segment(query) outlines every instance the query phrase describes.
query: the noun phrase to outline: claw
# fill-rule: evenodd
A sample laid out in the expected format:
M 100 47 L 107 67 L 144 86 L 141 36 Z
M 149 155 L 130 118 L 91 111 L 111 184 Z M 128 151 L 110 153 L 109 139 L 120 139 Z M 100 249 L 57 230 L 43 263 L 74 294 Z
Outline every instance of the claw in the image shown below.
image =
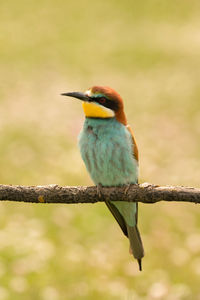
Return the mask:
M 130 188 L 131 184 L 128 184 L 125 188 L 124 192 L 125 194 L 126 196 Z
M 102 185 L 99 183 L 97 186 L 97 192 L 99 199 L 101 199 L 103 195 L 102 194 Z

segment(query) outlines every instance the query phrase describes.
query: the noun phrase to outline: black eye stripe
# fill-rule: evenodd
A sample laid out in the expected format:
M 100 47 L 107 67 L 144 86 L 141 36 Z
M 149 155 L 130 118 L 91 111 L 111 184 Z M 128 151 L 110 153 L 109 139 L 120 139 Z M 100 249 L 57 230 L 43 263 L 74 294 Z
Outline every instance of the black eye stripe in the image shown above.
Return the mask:
M 118 104 L 115 100 L 111 100 L 105 97 L 97 97 L 99 98 L 94 98 L 93 101 L 98 103 L 102 105 L 115 111 L 118 109 Z

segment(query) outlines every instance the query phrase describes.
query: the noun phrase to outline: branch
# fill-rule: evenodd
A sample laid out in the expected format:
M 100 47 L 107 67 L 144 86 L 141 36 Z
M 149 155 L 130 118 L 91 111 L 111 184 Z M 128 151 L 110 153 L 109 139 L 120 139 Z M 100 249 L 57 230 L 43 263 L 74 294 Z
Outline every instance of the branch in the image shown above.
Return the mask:
M 147 183 L 144 183 L 139 185 L 131 185 L 125 194 L 125 187 L 104 187 L 101 191 L 102 197 L 98 196 L 96 187 L 82 187 L 84 186 L 72 187 L 68 186 L 62 187 L 57 185 L 37 186 L 2 185 L 0 185 L 0 201 L 11 201 L 35 203 L 64 203 L 69 204 L 74 203 L 91 203 L 102 202 L 107 200 L 118 201 L 124 201 L 148 203 L 155 203 L 161 201 L 170 201 L 200 203 L 200 188 L 184 187 L 160 186 Z

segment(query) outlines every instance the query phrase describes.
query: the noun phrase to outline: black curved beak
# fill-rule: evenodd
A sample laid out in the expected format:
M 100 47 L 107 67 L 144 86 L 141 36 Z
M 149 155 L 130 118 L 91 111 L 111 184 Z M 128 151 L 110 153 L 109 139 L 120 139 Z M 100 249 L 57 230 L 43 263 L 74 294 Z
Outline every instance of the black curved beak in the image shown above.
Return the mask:
M 91 98 L 83 93 L 79 92 L 69 92 L 68 93 L 64 93 L 60 94 L 63 96 L 67 96 L 76 98 L 83 101 L 87 101 L 87 102 L 91 101 Z

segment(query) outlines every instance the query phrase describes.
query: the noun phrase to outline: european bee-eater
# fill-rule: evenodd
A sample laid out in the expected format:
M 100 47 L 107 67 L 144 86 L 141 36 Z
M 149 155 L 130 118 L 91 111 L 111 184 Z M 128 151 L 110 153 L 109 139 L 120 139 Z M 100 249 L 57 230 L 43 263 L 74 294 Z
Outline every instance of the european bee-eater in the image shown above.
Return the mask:
M 86 117 L 83 128 L 79 136 L 79 145 L 82 158 L 93 181 L 97 186 L 99 190 L 101 186 L 124 186 L 128 188 L 130 184 L 134 184 L 138 183 L 138 151 L 134 136 L 130 126 L 127 124 L 127 120 L 124 112 L 123 101 L 119 94 L 109 87 L 94 86 L 84 93 L 76 92 L 63 93 L 62 95 L 76 98 L 82 100 L 83 109 Z M 144 255 L 144 251 L 139 231 L 137 226 L 138 210 L 138 204 L 133 202 L 106 201 L 107 206 L 119 224 L 124 234 L 129 238 L 130 244 L 130 252 L 137 260 L 139 265 L 139 269 L 142 270 L 142 266 L 141 261 Z

